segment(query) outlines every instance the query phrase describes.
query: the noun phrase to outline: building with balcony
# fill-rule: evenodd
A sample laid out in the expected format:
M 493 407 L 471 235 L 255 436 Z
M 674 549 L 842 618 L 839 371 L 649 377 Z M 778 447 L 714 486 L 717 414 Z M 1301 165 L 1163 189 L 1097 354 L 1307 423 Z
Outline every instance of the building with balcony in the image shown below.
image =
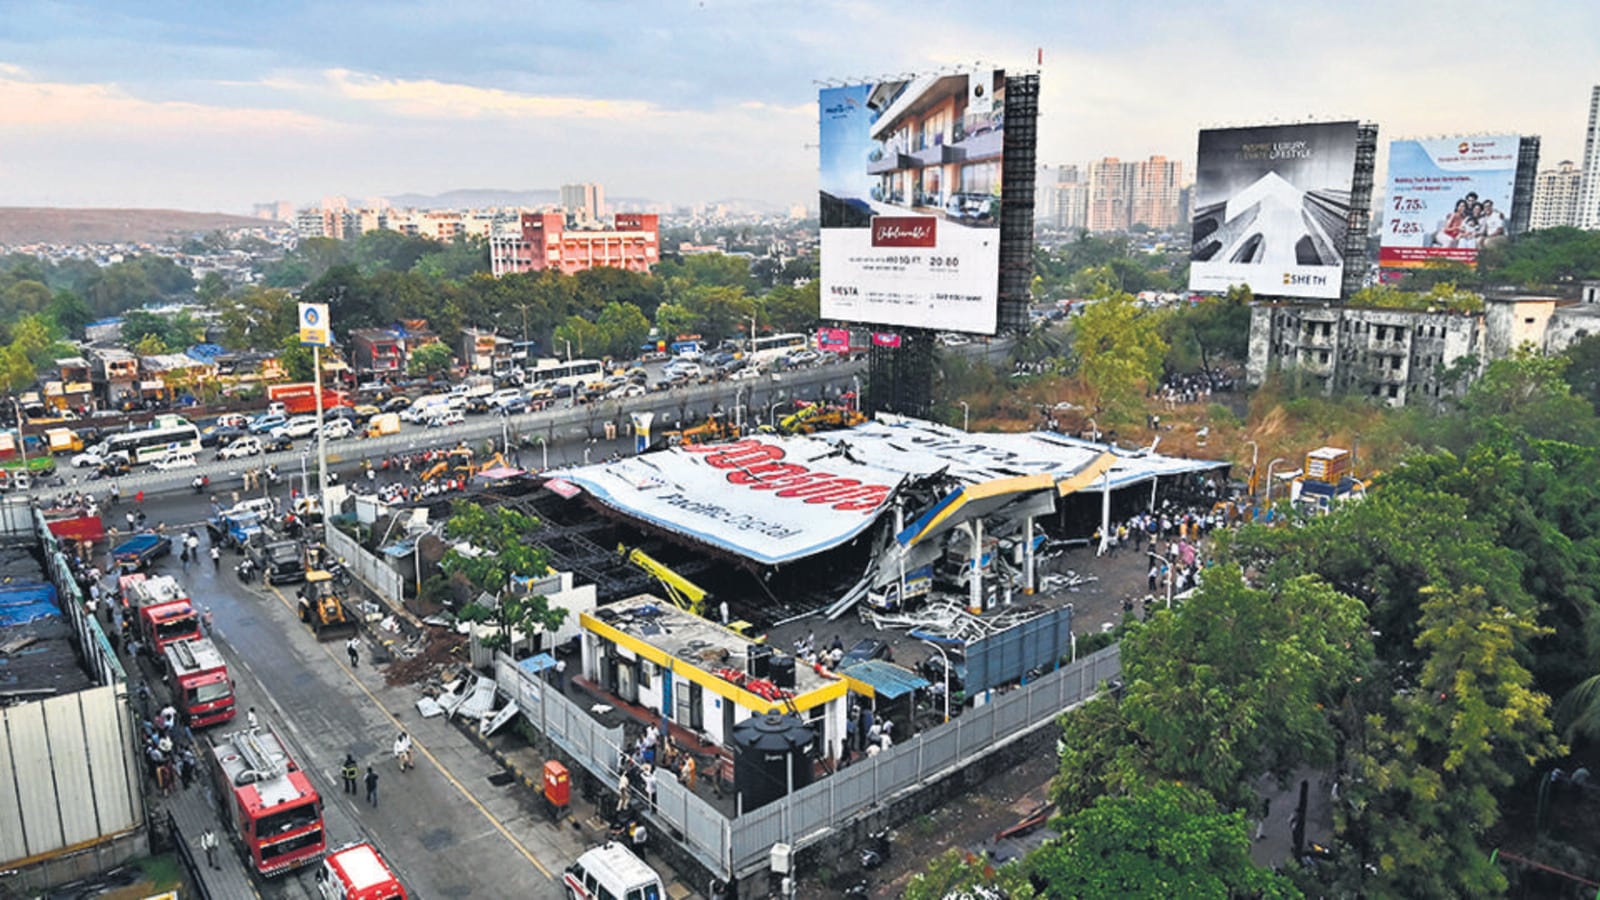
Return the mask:
M 106 409 L 116 409 L 138 399 L 140 374 L 138 358 L 134 354 L 119 348 L 92 348 L 87 351 L 91 368 L 90 374 L 95 394 Z
M 1586 285 L 1579 301 L 1569 302 L 1547 297 L 1487 298 L 1483 312 L 1420 311 L 1306 304 L 1260 304 L 1252 309 L 1246 379 L 1251 386 L 1259 386 L 1271 373 L 1279 373 L 1326 394 L 1364 394 L 1396 407 L 1419 402 L 1435 407 L 1463 393 L 1489 362 L 1506 358 L 1523 346 L 1545 354 L 1560 353 L 1576 341 L 1600 333 L 1600 284 Z
M 1582 180 L 1582 171 L 1570 160 L 1562 160 L 1555 169 L 1540 172 L 1536 177 L 1533 196 L 1530 229 L 1537 230 L 1558 227 L 1570 227 L 1576 224 L 1579 194 Z
M 514 367 L 515 341 L 510 337 L 497 334 L 493 331 L 469 327 L 462 330 L 460 359 L 470 373 L 502 375 L 508 374 Z
M 872 190 L 873 201 L 977 227 L 997 227 L 1002 153 L 1005 81 L 1002 72 L 923 76 L 907 82 L 881 82 L 865 103 L 880 114 L 868 133 L 876 145 L 868 156 L 867 172 L 878 179 Z
M 350 333 L 351 365 L 358 380 L 382 379 L 393 380 L 404 377 L 411 352 L 424 345 L 438 342 L 438 335 L 428 328 L 425 320 L 410 320 L 385 328 L 352 329 Z
M 659 261 L 660 247 L 659 215 L 643 213 L 617 213 L 612 229 L 567 229 L 565 214 L 557 212 L 523 213 L 511 230 L 498 232 L 490 237 L 491 271 L 495 277 L 551 269 L 569 274 L 593 268 L 607 267 L 646 273 Z

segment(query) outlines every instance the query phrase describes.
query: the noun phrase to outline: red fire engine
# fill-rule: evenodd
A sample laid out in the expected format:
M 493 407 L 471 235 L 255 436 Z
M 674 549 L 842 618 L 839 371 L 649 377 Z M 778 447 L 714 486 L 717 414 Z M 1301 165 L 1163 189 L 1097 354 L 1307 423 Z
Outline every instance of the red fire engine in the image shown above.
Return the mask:
M 164 655 L 177 706 L 194 729 L 233 720 L 236 712 L 235 699 L 226 663 L 218 650 L 208 638 L 176 641 L 166 646 Z
M 225 735 L 212 744 L 219 795 L 229 798 L 226 818 L 234 835 L 247 849 L 252 867 L 267 877 L 316 861 L 327 851 L 320 797 L 278 736 L 269 729 L 257 729 Z
M 141 573 L 121 576 L 119 584 L 125 614 L 134 616 L 136 629 L 147 650 L 159 660 L 167 646 L 177 641 L 201 638 L 200 621 L 185 591 L 172 576 L 147 576 Z
M 317 872 L 317 883 L 320 896 L 326 900 L 406 900 L 408 894 L 375 848 L 370 843 L 359 843 L 347 846 L 329 854 Z

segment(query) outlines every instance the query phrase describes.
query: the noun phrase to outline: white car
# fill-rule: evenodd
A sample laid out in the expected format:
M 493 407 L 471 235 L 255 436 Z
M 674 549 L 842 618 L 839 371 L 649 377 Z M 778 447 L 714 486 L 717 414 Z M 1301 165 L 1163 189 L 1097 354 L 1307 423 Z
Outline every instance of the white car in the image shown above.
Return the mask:
M 181 451 L 179 452 L 169 452 L 153 463 L 153 468 L 160 471 L 170 471 L 183 468 L 195 467 L 198 463 L 193 452 Z
M 271 430 L 272 436 L 285 436 L 295 439 L 303 439 L 314 435 L 317 430 L 317 418 L 308 414 L 291 418 L 282 425 Z
M 680 378 L 691 379 L 699 379 L 702 375 L 702 369 L 698 363 L 675 361 L 665 366 L 663 371 L 669 378 L 676 379 Z
M 263 445 L 259 438 L 247 435 L 239 437 L 218 453 L 217 458 L 221 460 L 238 459 L 263 454 Z
M 131 464 L 129 456 L 126 452 L 106 453 L 103 447 L 96 447 L 74 455 L 70 461 L 72 466 L 78 468 L 98 468 L 113 459 L 118 459 L 124 464 Z
M 440 411 L 435 415 L 427 420 L 426 427 L 431 428 L 445 427 L 464 424 L 466 419 L 461 411 L 449 408 Z
M 645 386 L 629 382 L 614 387 L 605 394 L 606 399 L 620 399 L 644 396 L 646 392 Z
M 326 440 L 339 440 L 350 436 L 354 431 L 354 427 L 348 419 L 340 418 L 325 422 L 322 431 L 322 437 Z
M 755 365 L 748 365 L 735 370 L 728 376 L 729 380 L 745 380 L 759 378 L 763 374 L 759 366 Z

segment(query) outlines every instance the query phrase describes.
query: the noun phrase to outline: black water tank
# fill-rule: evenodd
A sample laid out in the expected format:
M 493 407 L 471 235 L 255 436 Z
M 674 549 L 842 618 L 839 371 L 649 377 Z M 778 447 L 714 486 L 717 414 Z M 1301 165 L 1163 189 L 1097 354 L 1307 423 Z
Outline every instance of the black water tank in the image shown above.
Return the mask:
M 781 798 L 786 794 L 790 783 L 797 789 L 810 783 L 812 769 L 810 756 L 815 744 L 815 733 L 798 718 L 774 712 L 753 716 L 735 725 L 733 733 L 735 787 L 742 797 L 742 808 L 747 811 L 758 808 Z
M 770 658 L 769 666 L 770 678 L 777 687 L 792 690 L 796 687 L 796 659 L 792 656 L 782 656 L 776 655 Z
M 772 656 L 772 648 L 763 644 L 751 644 L 748 650 L 747 674 L 755 678 L 768 678 L 770 674 L 770 660 Z

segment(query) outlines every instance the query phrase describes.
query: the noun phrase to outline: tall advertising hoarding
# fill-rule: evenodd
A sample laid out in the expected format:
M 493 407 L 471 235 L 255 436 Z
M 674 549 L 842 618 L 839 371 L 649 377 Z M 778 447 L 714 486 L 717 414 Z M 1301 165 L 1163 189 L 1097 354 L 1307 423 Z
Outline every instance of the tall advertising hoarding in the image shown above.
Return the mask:
M 1001 172 L 1005 78 L 1002 70 L 948 74 L 823 89 L 819 94 L 821 175 L 821 316 L 827 320 L 989 334 L 996 332 L 999 272 Z
M 1476 265 L 1478 248 L 1507 237 L 1519 159 L 1520 135 L 1491 136 L 1392 141 L 1390 146 L 1388 195 L 1385 202 L 1379 265 L 1384 268 L 1420 267 L 1439 260 Z
M 1356 159 L 1358 122 L 1347 122 L 1203 130 L 1199 137 L 1190 275 L 1190 290 L 1221 292 L 1236 284 L 1248 285 L 1255 294 L 1285 297 L 1335 299 L 1340 296 Z

